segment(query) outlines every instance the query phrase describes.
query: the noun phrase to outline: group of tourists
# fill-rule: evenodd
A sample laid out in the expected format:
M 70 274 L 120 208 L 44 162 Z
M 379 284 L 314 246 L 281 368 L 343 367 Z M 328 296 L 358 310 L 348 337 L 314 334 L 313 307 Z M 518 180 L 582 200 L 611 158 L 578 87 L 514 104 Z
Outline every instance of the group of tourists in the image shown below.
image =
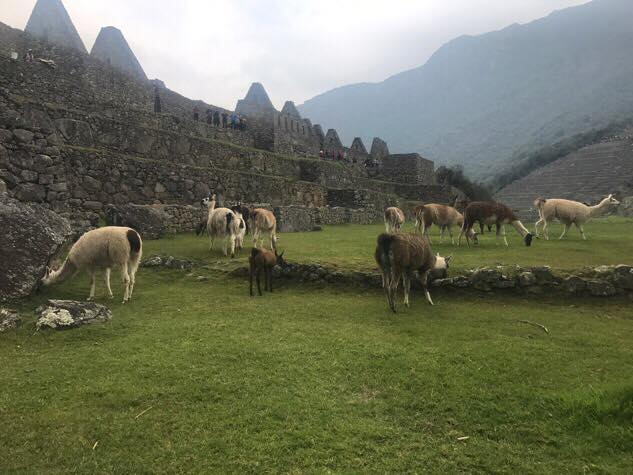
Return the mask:
M 225 110 L 221 112 L 217 110 L 207 109 L 205 113 L 205 120 L 207 124 L 218 127 L 235 129 L 236 130 L 245 130 L 247 127 L 246 123 L 246 118 L 239 114 L 235 113 L 228 114 Z M 200 121 L 200 110 L 196 105 L 193 109 L 193 121 Z
M 336 151 L 332 150 L 327 152 L 321 149 L 319 153 L 319 157 L 323 159 L 335 160 L 340 161 L 345 161 L 347 158 L 347 153 L 344 151 Z

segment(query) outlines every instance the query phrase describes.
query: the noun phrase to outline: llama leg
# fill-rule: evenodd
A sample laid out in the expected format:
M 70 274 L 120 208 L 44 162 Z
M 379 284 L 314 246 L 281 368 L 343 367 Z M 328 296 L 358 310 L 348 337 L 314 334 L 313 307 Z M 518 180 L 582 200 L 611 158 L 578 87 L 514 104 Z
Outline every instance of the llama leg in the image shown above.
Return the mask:
M 546 240 L 549 240 L 549 236 L 548 223 L 546 220 L 543 220 L 543 226 L 542 231 L 544 236 Z
M 440 226 L 440 244 L 443 244 L 444 236 L 446 228 L 446 226 Z
M 544 222 L 543 218 L 540 218 L 535 224 L 535 235 L 538 239 L 539 235 L 539 226 L 545 223 Z M 543 231 L 544 233 L 544 228 Z
M 403 280 L 404 300 L 404 304 L 407 308 L 410 306 L 409 301 L 409 297 L 411 280 L 409 276 L 405 273 L 403 276 Z
M 131 299 L 134 291 L 135 281 L 135 277 L 137 272 L 140 259 L 138 261 L 134 262 L 130 262 L 130 270 L 129 272 L 131 284 L 130 285 L 129 299 Z
M 126 261 L 122 266 L 121 273 L 122 271 L 122 277 L 124 284 L 125 288 L 124 293 L 123 303 L 126 303 L 129 299 L 130 283 L 130 279 L 128 271 L 128 265 Z
M 564 225 L 564 229 L 560 237 L 559 236 L 559 240 L 562 240 L 566 235 L 570 227 L 570 223 L 565 223 Z
M 429 292 L 428 289 L 428 281 L 429 271 L 425 271 L 420 277 L 421 285 L 423 289 L 426 298 L 430 305 L 434 305 Z
M 235 256 L 235 247 L 236 243 L 235 240 L 235 236 L 231 234 L 229 237 L 229 243 L 231 254 L 231 258 L 234 258 Z
M 507 247 L 509 246 L 506 235 L 505 225 L 501 225 L 502 234 L 505 245 Z
M 261 270 L 259 269 L 257 270 L 256 279 L 258 291 L 259 296 L 262 296 L 261 286 L 260 282 Z
M 393 312 L 396 313 L 396 303 L 397 289 L 399 281 L 399 276 L 398 279 L 392 277 L 391 283 L 389 288 L 390 290 L 390 307 Z
M 96 283 L 96 271 L 92 269 L 91 274 L 91 285 L 90 294 L 88 300 L 88 301 L 92 301 L 94 299 Z
M 447 227 L 449 232 L 449 235 L 451 239 L 451 243 L 454 247 L 455 243 L 454 238 L 452 231 L 452 225 L 448 225 Z
M 421 227 L 421 231 L 423 236 L 431 243 L 429 232 L 429 229 L 423 221 L 422 220 Z
M 249 274 L 249 293 L 252 298 L 253 295 L 253 284 L 254 270 L 252 262 L 250 265 Z
M 273 290 L 273 269 L 272 267 L 268 269 L 269 275 L 269 290 L 272 294 Z
M 275 230 L 273 230 L 270 235 L 271 249 L 272 250 L 276 250 L 277 248 L 277 239 Z
M 575 224 L 577 228 L 580 232 L 583 239 L 583 240 L 587 240 L 587 238 L 584 232 L 583 226 L 581 224 L 575 223 Z
M 113 293 L 111 289 L 110 279 L 111 275 L 111 270 L 110 268 L 106 268 L 105 273 L 105 279 L 106 287 L 108 294 L 109 298 L 113 299 Z
M 497 246 L 499 243 L 499 239 L 501 232 L 501 226 L 498 224 L 496 224 L 496 242 Z

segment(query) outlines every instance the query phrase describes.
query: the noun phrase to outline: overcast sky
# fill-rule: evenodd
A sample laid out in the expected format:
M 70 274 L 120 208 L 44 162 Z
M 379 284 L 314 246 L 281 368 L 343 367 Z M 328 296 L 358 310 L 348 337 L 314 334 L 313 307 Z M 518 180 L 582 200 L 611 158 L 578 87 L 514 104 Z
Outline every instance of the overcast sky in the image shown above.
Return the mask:
M 463 34 L 478 34 L 502 28 L 513 23 L 524 23 L 544 16 L 555 10 L 588 2 L 586 0 L 247 0 L 62 0 L 89 51 L 101 26 L 115 26 L 121 29 L 149 77 L 163 79 L 168 87 L 187 96 L 232 109 L 237 99 L 243 97 L 252 81 L 263 83 L 275 105 L 280 109 L 286 99 L 300 103 L 332 88 L 351 83 L 380 81 L 396 73 L 421 65 L 444 43 Z M 0 21 L 22 30 L 25 26 L 36 0 L 1 0 Z

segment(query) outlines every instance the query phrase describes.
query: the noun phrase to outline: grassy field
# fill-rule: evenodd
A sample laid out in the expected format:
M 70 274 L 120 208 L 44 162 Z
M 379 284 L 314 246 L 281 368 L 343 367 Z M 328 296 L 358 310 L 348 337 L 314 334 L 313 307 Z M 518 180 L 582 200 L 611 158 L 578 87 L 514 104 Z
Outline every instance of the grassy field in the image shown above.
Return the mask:
M 98 286 L 99 301 L 110 305 L 115 316 L 111 322 L 64 332 L 34 332 L 32 309 L 49 298 L 83 298 L 89 293 L 86 277 L 46 290 L 18 306 L 26 321 L 19 331 L 0 335 L 0 473 L 402 473 L 406 472 L 631 473 L 633 462 L 633 316 L 631 304 L 623 300 L 566 301 L 434 292 L 435 307 L 428 307 L 418 295 L 411 308 L 393 316 L 381 291 L 284 284 L 272 295 L 249 299 L 246 282 L 202 269 L 211 279 L 202 283 L 178 271 L 140 269 L 135 298 L 129 306 L 118 304 L 122 286 L 113 282 L 117 302 L 105 301 L 103 286 Z M 479 248 L 454 252 L 463 267 L 508 260 L 529 264 L 548 263 L 560 268 L 631 260 L 626 233 L 633 223 L 624 220 L 599 223 L 586 227 L 592 241 L 538 242 L 527 250 L 514 238 L 508 251 L 487 241 Z M 372 267 L 370 257 L 378 227 L 329 227 L 322 233 L 281 236 L 290 259 L 310 261 L 323 245 L 321 262 L 359 268 Z M 217 253 L 210 258 L 202 240 L 182 236 L 146 244 L 146 253 L 167 253 L 213 266 L 222 261 Z M 548 326 L 550 334 L 519 322 L 523 318 Z M 543 254 L 557 259 L 544 263 Z
M 607 265 L 624 263 L 633 265 L 633 219 L 607 218 L 590 222 L 585 228 L 589 240 L 583 241 L 575 229 L 570 231 L 566 240 L 560 241 L 556 238 L 547 241 L 543 239 L 535 240 L 531 248 L 524 247 L 520 236 L 510 227 L 506 230 L 510 246 L 506 248 L 502 242 L 497 246 L 494 232 L 486 234 L 480 238 L 480 245 L 468 248 L 465 244 L 461 247 L 453 246 L 447 238 L 444 244 L 439 244 L 439 235 L 437 229 L 432 229 L 433 250 L 443 255 L 453 254 L 452 269 L 457 272 L 487 265 L 509 265 L 518 264 L 524 266 L 548 265 L 560 270 L 574 270 L 589 266 Z M 279 250 L 285 250 L 285 257 L 293 262 L 318 263 L 345 269 L 368 270 L 377 268 L 373 258 L 377 235 L 384 231 L 384 226 L 345 225 L 341 226 L 326 226 L 321 233 L 293 233 L 280 235 Z M 221 267 L 230 267 L 235 264 L 225 260 L 219 252 L 208 253 L 208 240 L 190 234 L 146 243 L 145 253 L 179 256 L 186 256 L 198 262 Z M 248 252 L 244 251 L 237 257 L 237 263 L 244 266 Z M 550 229 L 550 236 L 559 235 L 561 226 L 553 225 Z M 412 231 L 412 225 L 407 224 L 404 231 Z

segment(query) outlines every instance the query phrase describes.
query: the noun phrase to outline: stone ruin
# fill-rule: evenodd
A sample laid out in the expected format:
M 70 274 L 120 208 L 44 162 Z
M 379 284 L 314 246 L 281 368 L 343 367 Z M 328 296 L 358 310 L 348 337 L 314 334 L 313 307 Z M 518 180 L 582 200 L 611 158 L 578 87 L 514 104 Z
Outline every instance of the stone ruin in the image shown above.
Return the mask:
M 38 0 L 34 8 L 25 28 L 25 32 L 33 36 L 55 44 L 76 49 L 84 53 L 88 53 L 76 29 L 61 0 Z
M 104 27 L 91 55 L 87 55 L 60 0 L 39 0 L 29 23 L 30 34 L 0 24 L 0 188 L 23 203 L 35 203 L 69 218 L 75 232 L 94 226 L 111 208 L 131 204 L 156 207 L 168 221 L 163 228 L 172 232 L 193 230 L 205 213 L 199 201 L 213 191 L 223 196 L 224 203 L 267 203 L 278 215 L 286 230 L 310 229 L 328 223 L 370 223 L 380 221 L 384 207 L 395 205 L 408 209 L 418 200 L 448 202 L 454 190 L 434 182 L 433 163 L 414 154 L 405 159 L 390 155 L 386 142 L 375 138 L 369 155 L 359 138 L 348 148 L 342 144 L 334 128 L 324 135 L 322 126 L 302 117 L 290 100 L 277 112 L 261 83 L 254 83 L 235 109 L 248 120 L 245 130 L 218 127 L 203 120 L 207 110 L 231 114 L 222 108 L 183 97 L 157 80 L 149 81 L 120 31 Z M 31 47 L 37 56 L 55 62 L 55 69 L 42 63 L 11 60 L 11 52 L 22 53 Z M 339 149 L 347 158 L 347 164 L 318 158 L 320 150 Z M 371 176 L 363 164 L 369 158 L 386 165 L 378 177 Z M 201 121 L 191 120 L 194 106 L 201 110 Z M 155 97 L 160 96 L 162 112 L 154 113 Z M 393 163 L 400 163 L 402 168 L 394 171 Z M 63 30 L 67 35 L 51 34 Z
M 120 30 L 114 27 L 110 26 L 102 28 L 92 48 L 90 55 L 95 58 L 103 61 L 142 80 L 148 80 L 144 71 Z

